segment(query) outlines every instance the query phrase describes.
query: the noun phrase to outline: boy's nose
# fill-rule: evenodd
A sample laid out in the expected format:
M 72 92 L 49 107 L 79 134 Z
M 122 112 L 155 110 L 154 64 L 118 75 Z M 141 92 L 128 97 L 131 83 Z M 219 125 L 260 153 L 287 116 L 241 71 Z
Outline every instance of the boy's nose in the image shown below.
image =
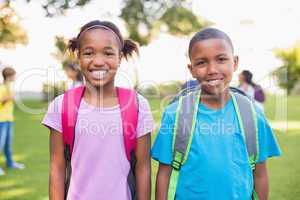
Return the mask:
M 207 73 L 210 74 L 214 74 L 218 72 L 217 67 L 215 63 L 209 63 L 207 70 L 208 70 Z

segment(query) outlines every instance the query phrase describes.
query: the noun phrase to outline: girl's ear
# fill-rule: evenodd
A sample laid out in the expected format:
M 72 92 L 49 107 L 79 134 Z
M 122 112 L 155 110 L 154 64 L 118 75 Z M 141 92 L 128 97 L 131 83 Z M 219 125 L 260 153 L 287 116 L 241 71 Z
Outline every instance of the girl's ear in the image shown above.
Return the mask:
M 120 51 L 119 56 L 119 66 L 120 66 L 122 58 L 123 58 L 123 52 Z
M 235 72 L 238 68 L 239 61 L 239 57 L 238 56 L 234 56 L 234 70 Z

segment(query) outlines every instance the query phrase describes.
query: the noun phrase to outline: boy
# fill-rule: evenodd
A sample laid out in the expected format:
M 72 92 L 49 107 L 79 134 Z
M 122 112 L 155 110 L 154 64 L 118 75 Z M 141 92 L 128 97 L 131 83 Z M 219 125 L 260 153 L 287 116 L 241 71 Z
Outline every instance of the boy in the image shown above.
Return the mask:
M 13 122 L 14 118 L 13 115 L 14 99 L 14 95 L 11 89 L 12 84 L 15 79 L 15 75 L 16 73 L 14 69 L 10 67 L 5 67 L 2 72 L 3 79 L 4 81 L 2 85 L 0 85 L 0 151 L 4 151 L 6 162 L 7 167 L 13 169 L 24 169 L 24 165 L 13 161 L 12 154 L 12 148 L 13 126 Z M 4 175 L 5 173 L 0 167 L 0 175 Z
M 266 165 L 266 161 L 268 157 L 280 155 L 280 151 L 271 129 L 262 112 L 258 109 L 246 98 L 246 103 L 253 108 L 253 123 L 257 128 L 257 134 L 252 136 L 256 137 L 256 145 L 249 146 L 258 148 L 252 157 L 248 156 L 248 141 L 244 140 L 250 136 L 246 134 L 254 130 L 245 130 L 250 123 L 242 126 L 240 114 L 245 112 L 237 111 L 237 97 L 228 89 L 232 76 L 238 65 L 238 57 L 234 55 L 233 45 L 229 37 L 223 32 L 217 29 L 209 28 L 197 33 L 189 43 L 189 55 L 191 63 L 188 67 L 193 77 L 197 79 L 201 85 L 201 89 L 190 104 L 182 104 L 184 100 L 174 102 L 167 107 L 163 115 L 160 129 L 152 149 L 152 157 L 159 162 L 159 167 L 156 184 L 156 200 L 163 200 L 248 200 L 253 199 L 268 200 L 268 179 Z M 180 130 L 184 130 L 190 121 L 194 121 L 189 135 L 190 142 L 186 146 L 186 154 L 174 150 Z M 195 107 L 186 112 L 185 118 L 178 118 L 179 113 L 185 113 L 181 111 L 190 107 Z M 174 139 L 176 133 L 176 141 Z

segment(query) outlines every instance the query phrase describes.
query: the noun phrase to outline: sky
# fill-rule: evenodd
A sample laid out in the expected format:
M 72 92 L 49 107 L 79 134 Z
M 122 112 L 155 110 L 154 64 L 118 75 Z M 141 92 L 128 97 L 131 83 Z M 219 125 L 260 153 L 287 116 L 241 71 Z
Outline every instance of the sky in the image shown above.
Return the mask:
M 234 78 L 235 83 L 240 70 L 247 69 L 253 71 L 256 81 L 268 88 L 272 89 L 274 82 L 267 75 L 282 64 L 274 55 L 272 51 L 275 48 L 287 48 L 293 46 L 300 38 L 300 31 L 298 27 L 300 19 L 300 13 L 297 9 L 300 5 L 300 1 L 294 0 L 275 0 L 271 1 L 251 0 L 194 0 L 189 4 L 194 13 L 215 23 L 214 26 L 223 30 L 232 38 L 236 53 L 240 59 L 239 69 Z M 0 61 L 16 68 L 18 74 L 15 89 L 19 91 L 41 91 L 43 83 L 60 81 L 66 79 L 60 64 L 51 54 L 55 52 L 54 43 L 54 35 L 61 35 L 68 38 L 76 36 L 81 26 L 89 21 L 94 19 L 109 20 L 117 24 L 123 34 L 128 35 L 123 21 L 117 17 L 120 13 L 120 6 L 121 0 L 104 0 L 94 1 L 85 7 L 68 10 L 65 16 L 46 18 L 43 10 L 37 1 L 27 4 L 18 1 L 13 5 L 17 12 L 22 18 L 22 24 L 28 32 L 29 42 L 27 46 L 18 45 L 16 49 L 0 49 Z M 118 75 L 117 84 L 131 86 L 133 83 L 132 76 L 137 68 L 140 83 L 145 86 L 175 80 L 189 80 L 190 76 L 186 66 L 189 62 L 186 55 L 190 37 L 177 38 L 163 32 L 147 46 L 141 47 L 139 59 L 127 63 L 123 63 Z

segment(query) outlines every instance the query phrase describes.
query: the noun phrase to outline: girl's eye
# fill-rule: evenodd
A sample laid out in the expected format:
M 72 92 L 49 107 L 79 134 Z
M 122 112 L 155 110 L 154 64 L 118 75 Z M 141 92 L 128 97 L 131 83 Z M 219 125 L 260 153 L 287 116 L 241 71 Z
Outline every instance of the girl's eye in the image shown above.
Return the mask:
M 228 60 L 226 57 L 221 57 L 217 59 L 219 60 L 217 61 L 224 62 Z
M 110 56 L 114 56 L 116 54 L 113 52 L 105 52 L 105 55 Z
M 94 53 L 93 52 L 87 51 L 82 53 L 84 54 L 82 55 L 86 56 L 90 56 Z

